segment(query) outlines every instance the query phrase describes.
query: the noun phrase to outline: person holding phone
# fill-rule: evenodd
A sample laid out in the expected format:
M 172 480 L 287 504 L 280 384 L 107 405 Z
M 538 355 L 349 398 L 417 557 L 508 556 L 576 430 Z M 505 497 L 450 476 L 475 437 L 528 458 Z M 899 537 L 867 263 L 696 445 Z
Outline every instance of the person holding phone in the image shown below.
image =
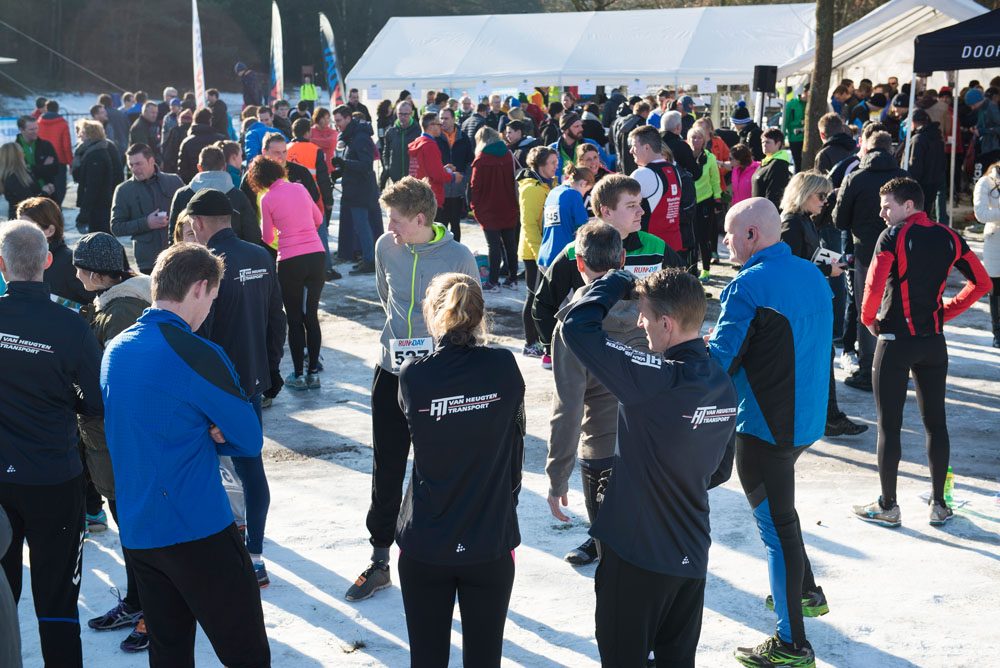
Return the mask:
M 833 188 L 832 182 L 823 174 L 813 171 L 805 171 L 794 175 L 785 190 L 782 199 L 781 240 L 790 246 L 793 255 L 815 262 L 816 267 L 828 278 L 838 278 L 848 267 L 841 257 L 828 264 L 817 258 L 817 252 L 825 246 L 814 222 L 814 217 L 821 213 Z M 831 364 L 825 436 L 832 437 L 846 435 L 851 437 L 866 432 L 869 426 L 853 422 L 839 409 L 832 366 L 834 350 L 831 355 Z
M 111 231 L 115 236 L 131 236 L 135 259 L 141 273 L 150 275 L 158 256 L 168 245 L 168 214 L 174 193 L 185 185 L 178 175 L 161 172 L 156 164 L 154 150 L 146 144 L 134 144 L 126 151 L 128 167 L 133 176 L 117 186 L 112 200 Z

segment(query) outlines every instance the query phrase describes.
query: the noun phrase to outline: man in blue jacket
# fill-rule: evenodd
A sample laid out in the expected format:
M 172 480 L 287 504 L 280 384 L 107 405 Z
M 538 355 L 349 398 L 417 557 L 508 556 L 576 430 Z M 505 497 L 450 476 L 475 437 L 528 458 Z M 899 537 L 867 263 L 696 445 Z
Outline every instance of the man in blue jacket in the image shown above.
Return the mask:
M 772 595 L 764 603 L 778 614 L 777 633 L 758 646 L 736 649 L 736 657 L 744 666 L 813 668 L 816 657 L 804 634 L 803 616 L 819 616 L 829 611 L 824 594 L 815 583 L 805 551 L 799 521 L 794 505 L 794 465 L 801 453 L 824 433 L 830 368 L 829 351 L 832 344 L 832 293 L 822 273 L 810 262 L 793 256 L 788 245 L 780 241 L 780 218 L 777 208 L 766 198 L 751 198 L 736 205 L 727 213 L 725 242 L 733 260 L 743 268 L 721 294 L 721 313 L 709 343 L 711 354 L 733 377 L 740 401 L 736 429 L 736 467 L 767 550 Z
M 49 285 L 43 281 L 43 273 L 53 260 L 46 239 L 36 225 L 23 221 L 11 221 L 0 226 L 0 273 L 7 282 L 7 292 L 0 299 L 0 507 L 10 519 L 12 532 L 9 548 L 1 551 L 3 571 L 16 603 L 22 591 L 24 541 L 28 542 L 32 594 L 45 666 L 83 667 L 78 606 L 83 547 L 85 478 L 77 445 L 77 414 L 100 418 L 103 409 L 99 384 L 100 348 L 89 326 L 74 312 L 51 301 Z M 6 665 L 7 646 L 0 649 L 0 664 Z
M 614 462 L 601 506 L 590 533 L 601 542 L 601 561 L 595 577 L 596 603 L 596 636 L 603 666 L 645 666 L 648 650 L 653 649 L 657 666 L 694 667 L 701 627 L 710 538 L 708 489 L 730 478 L 737 397 L 733 384 L 722 367 L 710 358 L 700 334 L 707 303 L 699 281 L 682 269 L 670 267 L 637 282 L 630 272 L 617 270 L 595 281 L 589 293 L 570 308 L 564 319 L 562 333 L 569 350 L 619 400 L 617 443 Z M 633 349 L 609 337 L 601 326 L 611 307 L 634 291 L 639 301 L 639 324 L 645 331 L 650 352 Z M 607 249 L 611 257 L 622 263 L 622 246 Z
M 261 106 L 257 112 L 257 121 L 250 126 L 247 131 L 245 137 L 245 155 L 247 166 L 256 157 L 262 153 L 264 137 L 270 132 L 280 132 L 274 125 L 273 121 L 274 117 L 271 108 L 267 106 Z
M 259 590 L 250 557 L 241 540 L 219 473 L 218 456 L 257 457 L 262 449 L 262 431 L 253 406 L 247 399 L 233 365 L 221 347 L 194 334 L 208 316 L 224 273 L 223 260 L 201 246 L 182 242 L 161 253 L 152 273 L 152 307 L 106 347 L 101 373 L 106 435 L 115 474 L 122 546 L 131 554 L 150 636 L 150 665 L 193 665 L 196 622 L 201 625 L 223 665 L 270 666 L 270 652 L 264 627 Z
M 279 370 L 286 333 L 286 320 L 274 264 L 269 254 L 261 246 L 240 240 L 231 227 L 232 205 L 227 195 L 218 190 L 206 189 L 195 194 L 185 210 L 190 219 L 196 239 L 225 260 L 225 272 L 212 310 L 197 333 L 220 346 L 232 360 L 244 392 L 251 402 L 260 422 L 262 407 L 269 406 L 283 384 Z M 263 540 L 270 495 L 262 459 L 259 454 L 253 457 L 233 456 L 232 461 L 243 486 L 246 500 L 247 543 L 259 585 L 264 588 L 270 583 L 262 557 Z

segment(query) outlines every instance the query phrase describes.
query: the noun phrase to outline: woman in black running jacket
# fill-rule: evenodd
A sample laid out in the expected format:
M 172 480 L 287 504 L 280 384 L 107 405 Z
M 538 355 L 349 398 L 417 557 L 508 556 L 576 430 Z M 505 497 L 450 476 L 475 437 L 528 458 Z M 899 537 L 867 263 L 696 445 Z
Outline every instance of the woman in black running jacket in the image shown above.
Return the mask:
M 400 550 L 399 571 L 413 667 L 447 667 L 450 653 L 451 623 L 456 593 L 462 617 L 463 659 L 466 666 L 498 667 L 501 659 L 503 632 L 514 576 L 514 549 L 520 542 L 516 508 L 520 486 L 525 424 L 523 410 L 524 382 L 511 351 L 481 346 L 484 336 L 484 301 L 479 283 L 464 274 L 446 273 L 432 279 L 423 302 L 424 318 L 438 345 L 433 353 L 404 362 L 399 375 L 400 403 L 408 423 L 414 451 L 412 475 L 399 515 L 396 537 Z

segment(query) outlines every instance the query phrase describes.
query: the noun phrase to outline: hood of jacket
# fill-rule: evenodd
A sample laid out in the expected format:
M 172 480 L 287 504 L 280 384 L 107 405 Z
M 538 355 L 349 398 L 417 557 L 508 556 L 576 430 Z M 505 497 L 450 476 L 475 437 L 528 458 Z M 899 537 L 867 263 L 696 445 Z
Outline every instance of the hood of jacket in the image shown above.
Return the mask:
M 481 152 L 481 156 L 488 157 L 495 160 L 501 158 L 509 152 L 505 143 L 502 141 L 496 141 L 485 146 Z
M 929 135 L 932 139 L 936 136 L 939 140 L 941 137 L 940 123 L 934 121 L 930 121 L 920 128 L 914 130 L 914 138 L 918 135 Z
M 528 182 L 534 182 L 551 187 L 553 182 L 549 181 L 546 181 L 533 170 L 529 168 L 521 168 L 515 175 L 515 181 L 520 182 L 524 181 L 526 186 L 531 184 Z
M 518 149 L 530 146 L 535 143 L 539 141 L 534 137 L 529 135 L 522 138 L 522 140 L 518 143 L 516 147 Z
M 858 169 L 876 171 L 891 171 L 898 170 L 899 166 L 892 154 L 886 151 L 876 150 L 865 155 L 861 160 Z
M 151 280 L 149 276 L 140 274 L 118 284 L 98 295 L 96 302 L 96 311 L 105 310 L 113 300 L 121 298 L 133 298 L 141 300 L 147 303 L 152 303 L 151 290 Z
M 341 135 L 344 141 L 348 142 L 358 134 L 363 132 L 368 134 L 370 136 L 374 136 L 374 129 L 370 123 L 353 117 Z
M 196 123 L 191 125 L 190 124 L 189 135 L 215 135 L 216 133 L 214 129 L 210 125 L 204 124 L 198 124 Z
M 581 117 L 581 120 L 591 120 L 600 122 L 600 118 L 596 115 L 588 111 L 584 111 Z
M 38 120 L 41 121 L 46 121 L 65 120 L 61 115 L 56 112 L 44 112 Z
M 408 144 L 408 150 L 412 153 L 419 150 L 419 149 L 428 144 L 432 144 L 437 145 L 436 139 L 426 134 L 422 134 Z
M 774 161 L 779 160 L 784 161 L 790 164 L 792 161 L 790 152 L 784 148 L 772 154 L 766 155 L 761 162 L 761 166 L 765 166 Z M 711 156 L 710 152 L 708 155 Z
M 856 150 L 857 146 L 855 140 L 849 135 L 845 133 L 838 133 L 826 139 L 823 144 L 824 147 L 833 146 L 838 146 L 852 152 Z
M 208 171 L 197 173 L 190 182 L 189 186 L 194 194 L 202 190 L 213 189 L 225 193 L 234 188 L 232 178 L 228 172 L 218 171 Z

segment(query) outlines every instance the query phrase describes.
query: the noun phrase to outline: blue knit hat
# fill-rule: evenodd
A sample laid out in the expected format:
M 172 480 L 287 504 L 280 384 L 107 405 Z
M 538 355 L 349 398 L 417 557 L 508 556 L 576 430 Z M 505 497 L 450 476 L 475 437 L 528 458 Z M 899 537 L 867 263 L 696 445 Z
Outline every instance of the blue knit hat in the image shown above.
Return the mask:
M 749 124 L 752 120 L 745 101 L 741 100 L 737 103 L 734 113 L 730 119 L 733 125 L 738 126 Z
M 972 88 L 967 91 L 965 97 L 965 103 L 970 106 L 972 106 L 984 100 L 984 92 L 976 88 Z

